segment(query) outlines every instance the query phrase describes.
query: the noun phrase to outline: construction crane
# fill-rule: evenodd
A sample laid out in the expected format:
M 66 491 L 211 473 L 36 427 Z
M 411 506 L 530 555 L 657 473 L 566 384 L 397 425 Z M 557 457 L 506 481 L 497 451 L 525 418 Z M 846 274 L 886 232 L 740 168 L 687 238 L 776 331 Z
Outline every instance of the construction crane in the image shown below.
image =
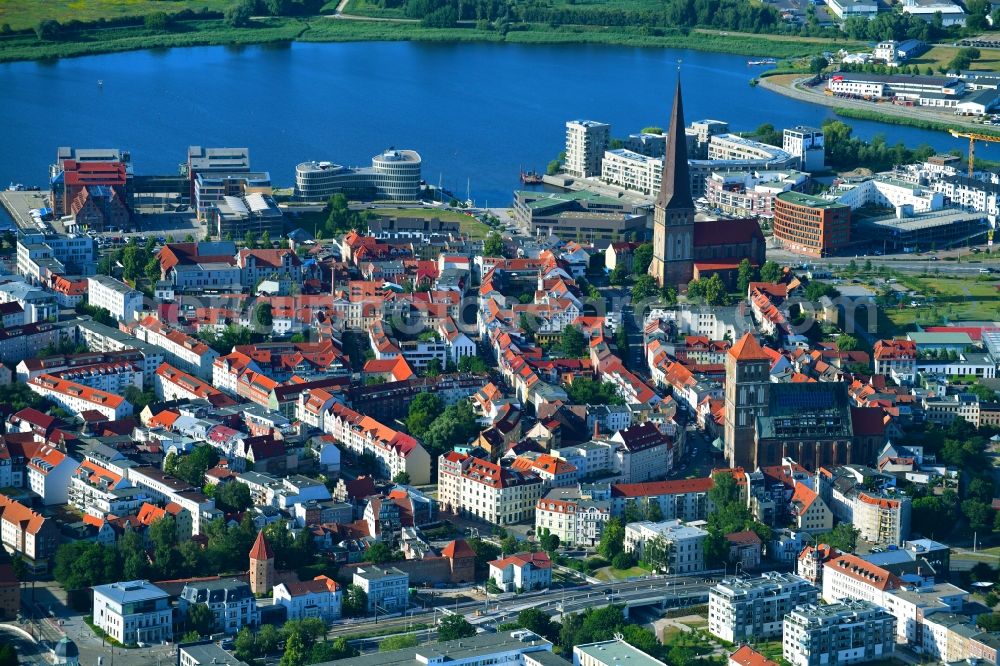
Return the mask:
M 953 129 L 949 129 L 949 133 L 956 138 L 966 138 L 969 140 L 968 159 L 968 177 L 973 179 L 974 171 L 974 161 L 975 141 L 980 141 L 1000 143 L 1000 136 L 989 135 L 971 132 L 960 132 Z

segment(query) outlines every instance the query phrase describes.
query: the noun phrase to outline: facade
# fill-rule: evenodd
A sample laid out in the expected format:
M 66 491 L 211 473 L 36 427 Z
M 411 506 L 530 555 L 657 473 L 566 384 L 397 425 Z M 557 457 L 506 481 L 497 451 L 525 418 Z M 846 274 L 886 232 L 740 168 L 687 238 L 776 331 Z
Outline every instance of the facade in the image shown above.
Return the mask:
M 783 149 L 788 153 L 800 159 L 799 169 L 806 172 L 822 171 L 825 167 L 825 154 L 824 135 L 821 129 L 804 126 L 797 126 L 793 128 L 786 128 L 783 132 Z
M 416 151 L 389 149 L 372 158 L 372 166 L 367 168 L 349 168 L 329 162 L 305 162 L 297 165 L 295 177 L 295 193 L 297 198 L 315 201 L 324 201 L 334 194 L 343 194 L 352 198 L 382 199 L 404 201 L 413 201 L 419 199 L 421 183 L 421 157 Z
M 620 517 L 624 515 L 626 504 L 630 501 L 634 501 L 648 513 L 650 505 L 657 504 L 664 520 L 679 519 L 686 522 L 707 520 L 710 505 L 708 494 L 713 484 L 712 479 L 708 477 L 672 480 L 630 484 L 611 484 L 611 507 L 613 516 Z
M 200 221 L 211 220 L 213 211 L 225 202 L 225 197 L 236 197 L 241 198 L 255 193 L 272 195 L 272 187 L 269 172 L 212 172 L 210 173 L 198 173 L 194 179 L 194 195 L 192 201 Z
M 66 380 L 51 374 L 43 374 L 30 380 L 27 384 L 32 391 L 51 400 L 61 407 L 74 414 L 79 414 L 86 411 L 98 411 L 110 422 L 132 415 L 133 405 L 120 396 L 72 381 Z
M 767 413 L 769 403 L 771 358 L 764 351 L 751 332 L 746 332 L 741 339 L 728 350 L 725 361 L 726 373 L 724 411 L 724 442 L 725 454 L 730 466 L 734 468 L 754 469 L 756 418 Z
M 887 607 L 885 598 L 888 593 L 899 588 L 902 583 L 900 579 L 885 569 L 851 554 L 835 554 L 831 553 L 831 557 L 822 562 L 822 593 L 824 601 L 831 604 L 840 601 L 854 599 L 864 600 L 882 607 Z
M 881 660 L 891 657 L 895 650 L 895 618 L 885 610 L 872 603 L 864 601 L 851 601 L 823 606 L 812 604 L 803 606 L 794 610 L 786 616 L 783 627 L 783 658 L 795 666 L 813 666 L 817 664 L 847 664 Z
M 93 608 L 92 615 L 94 625 L 123 645 L 148 644 L 157 644 L 173 639 L 173 619 L 168 594 L 148 581 L 138 580 L 93 586 Z
M 202 379 L 212 379 L 214 361 L 220 354 L 200 340 L 168 326 L 151 315 L 137 322 L 134 326 L 133 331 L 136 338 L 160 348 L 167 359 L 171 364 Z
M 442 511 L 475 516 L 496 525 L 509 525 L 532 519 L 536 505 L 545 490 L 545 484 L 542 479 L 533 473 L 515 470 L 461 453 L 450 452 L 439 457 L 438 478 L 438 499 Z
M 43 444 L 31 458 L 26 465 L 29 488 L 41 497 L 42 501 L 45 506 L 64 504 L 68 502 L 68 490 L 72 479 L 79 464 L 76 460 L 59 450 L 47 444 Z
M 781 636 L 784 617 L 797 606 L 804 604 L 815 604 L 818 600 L 819 590 L 804 579 L 792 574 L 776 572 L 766 572 L 758 578 L 739 578 L 725 579 L 709 590 L 709 631 L 725 641 L 738 644 L 748 641 Z
M 191 606 L 197 604 L 206 604 L 215 616 L 215 630 L 229 634 L 235 634 L 245 626 L 254 628 L 260 625 L 260 615 L 254 595 L 246 582 L 233 579 L 218 579 L 188 583 L 183 587 L 177 607 L 185 616 Z
M 568 174 L 579 177 L 596 177 L 601 175 L 601 163 L 610 140 L 611 125 L 591 120 L 575 120 L 566 122 L 566 156 L 563 169 Z
M 744 217 L 773 217 L 774 201 L 776 195 L 782 192 L 802 189 L 808 178 L 808 174 L 798 171 L 769 172 L 761 171 L 749 172 L 739 171 L 713 171 L 705 182 L 705 198 L 711 206 L 726 214 Z
M 547 554 L 543 552 L 525 552 L 512 555 L 502 559 L 489 562 L 489 578 L 493 580 L 499 588 L 505 592 L 537 590 L 546 589 L 551 585 L 552 577 L 552 563 Z
M 369 613 L 378 612 L 389 613 L 406 609 L 408 601 L 409 575 L 394 567 L 387 568 L 375 566 L 355 569 L 353 576 L 353 584 L 360 586 L 367 595 Z
M 775 197 L 774 208 L 774 235 L 786 250 L 815 257 L 827 256 L 836 252 L 850 242 L 850 206 L 818 197 L 795 192 L 783 192 Z
M 601 165 L 601 179 L 608 184 L 630 190 L 639 191 L 646 195 L 651 195 L 658 191 L 661 183 L 663 164 L 663 157 L 653 157 L 622 148 L 609 150 L 604 153 Z
M 1 494 L 0 495 L 0 541 L 6 549 L 21 557 L 32 571 L 43 572 L 47 569 L 49 560 L 54 556 L 59 537 L 58 530 L 54 523 L 28 507 Z
M 36 233 L 25 233 L 19 236 L 17 246 L 17 273 L 27 278 L 34 284 L 47 283 L 53 275 L 71 274 L 85 276 L 93 274 L 97 255 L 96 241 L 85 235 L 67 235 Z
M 137 487 L 145 490 L 155 500 L 164 505 L 171 502 L 178 504 L 185 514 L 185 524 L 189 518 L 191 535 L 198 535 L 202 533 L 202 529 L 213 520 L 222 516 L 222 512 L 216 509 L 214 500 L 204 495 L 199 488 L 195 488 L 186 482 L 168 475 L 157 467 L 134 467 L 127 470 L 127 479 Z
M 656 523 L 645 521 L 626 524 L 624 545 L 625 551 L 633 553 L 636 559 L 642 559 L 650 542 L 659 541 L 669 548 L 668 565 L 669 573 L 679 574 L 694 573 L 704 570 L 704 542 L 709 533 L 699 527 L 685 524 L 678 519 Z
M 355 455 L 374 454 L 383 473 L 390 479 L 402 472 L 409 474 L 412 485 L 423 485 L 430 482 L 430 458 L 425 448 L 414 438 L 381 423 L 375 419 L 361 414 L 336 402 L 324 416 L 323 430 L 333 436 L 335 440 Z
M 142 309 L 143 297 L 142 293 L 115 279 L 107 276 L 97 275 L 88 278 L 88 289 L 87 296 L 89 306 L 107 309 L 118 321 L 131 322 Z
M 540 535 L 544 530 L 558 537 L 561 544 L 588 546 L 593 546 L 598 543 L 604 526 L 611 517 L 611 503 L 606 500 L 595 500 L 584 494 L 579 487 L 552 488 L 544 497 L 538 500 L 535 509 L 535 529 Z
M 297 582 L 284 582 L 275 586 L 272 597 L 274 606 L 284 606 L 287 610 L 287 619 L 292 620 L 299 620 L 307 618 L 319 618 L 328 623 L 335 621 L 341 617 L 342 596 L 341 589 L 337 582 L 325 576 L 318 576 L 311 581 Z
M 917 369 L 916 359 L 917 355 L 916 344 L 909 340 L 878 340 L 873 347 L 874 367 L 875 373 L 892 379 L 899 384 L 911 384 L 916 381 Z

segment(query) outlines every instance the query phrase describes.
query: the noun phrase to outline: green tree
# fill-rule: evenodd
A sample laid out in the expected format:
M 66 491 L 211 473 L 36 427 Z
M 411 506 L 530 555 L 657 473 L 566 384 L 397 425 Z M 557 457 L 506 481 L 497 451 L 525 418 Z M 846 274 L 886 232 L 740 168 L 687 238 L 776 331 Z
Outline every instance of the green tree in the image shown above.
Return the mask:
M 555 552 L 560 547 L 560 540 L 558 536 L 554 534 L 548 533 L 540 538 L 540 544 L 542 549 L 550 553 Z
M 14 646 L 10 644 L 0 646 L 0 666 L 17 666 L 19 662 L 16 650 Z
M 631 293 L 633 301 L 642 301 L 657 296 L 659 292 L 659 288 L 655 280 L 652 276 L 643 274 L 637 277 L 633 285 Z
M 240 512 L 244 511 L 253 505 L 249 486 L 243 483 L 231 482 L 227 482 L 219 485 L 216 489 L 214 497 L 217 507 L 224 511 L 231 512 Z
M 248 661 L 256 656 L 256 646 L 255 638 L 249 627 L 244 626 L 238 632 L 234 640 L 234 650 L 236 657 L 242 661 Z
M 257 249 L 257 244 L 256 236 L 252 231 L 247 231 L 244 237 L 244 245 L 246 249 Z
M 993 513 L 990 505 L 979 500 L 973 499 L 968 499 L 963 501 L 961 506 L 963 515 L 968 519 L 970 529 L 976 531 L 991 530 L 993 525 Z
M 409 432 L 413 437 L 422 438 L 433 423 L 444 412 L 444 401 L 435 393 L 418 393 L 410 403 L 406 423 Z
M 483 256 L 488 257 L 506 257 L 506 248 L 502 237 L 498 232 L 494 231 L 489 233 L 483 243 Z
M 151 257 L 145 266 L 144 271 L 147 280 L 153 285 L 161 279 L 161 268 L 159 260 L 157 257 Z
M 191 631 L 197 632 L 199 636 L 207 636 L 214 632 L 215 624 L 215 619 L 212 611 L 205 603 L 197 603 L 188 607 L 187 612 L 187 625 Z
M 258 330 L 269 331 L 273 325 L 273 313 L 271 304 L 268 302 L 263 302 L 254 307 L 254 322 Z
M 475 628 L 461 615 L 454 614 L 447 616 L 440 621 L 438 627 L 438 641 L 448 641 L 471 637 L 477 633 Z
M 825 58 L 821 56 L 816 56 L 811 59 L 810 64 L 810 71 L 815 74 L 818 75 L 827 67 L 829 66 L 829 61 Z
M 841 522 L 836 525 L 832 531 L 818 536 L 817 543 L 826 543 L 843 552 L 854 553 L 857 546 L 857 538 L 861 531 L 849 523 Z
M 559 623 L 553 622 L 548 613 L 535 608 L 529 608 L 519 612 L 517 618 L 517 622 L 522 628 L 527 629 L 544 638 L 551 641 L 558 641 Z
M 58 21 L 49 19 L 40 21 L 35 27 L 35 32 L 38 39 L 44 41 L 53 41 L 60 38 L 62 30 L 62 26 Z
M 349 617 L 357 617 L 366 615 L 368 611 L 368 601 L 366 592 L 359 585 L 353 584 L 347 587 L 344 594 L 342 604 L 342 610 L 343 614 Z
M 621 405 L 625 402 L 617 393 L 612 384 L 578 376 L 567 388 L 567 394 L 570 401 L 575 404 L 596 405 L 610 404 L 615 405 Z
M 633 271 L 636 276 L 646 275 L 653 258 L 653 248 L 652 243 L 643 243 L 636 248 L 633 253 Z
M 402 485 L 406 485 L 410 484 L 411 480 L 409 473 L 405 471 L 402 471 L 393 476 L 392 481 L 393 483 Z
M 741 297 L 745 296 L 748 291 L 749 284 L 756 279 L 755 271 L 748 258 L 743 258 L 738 267 L 737 290 Z
M 609 560 L 613 560 L 615 556 L 624 551 L 624 541 L 625 531 L 622 522 L 616 518 L 611 518 L 604 527 L 598 547 L 598 552 L 604 557 Z
M 306 662 L 307 649 L 301 636 L 297 633 L 293 633 L 286 641 L 284 650 L 281 658 L 279 662 L 279 666 L 304 666 Z
M 376 542 L 365 551 L 365 559 L 374 564 L 381 564 L 402 559 L 402 554 L 392 549 L 385 542 Z
M 471 405 L 468 401 L 462 401 L 448 407 L 444 411 L 431 425 L 426 432 L 424 438 L 424 443 L 434 457 L 460 443 L 467 443 L 480 432 L 479 426 Z
M 580 329 L 576 326 L 571 325 L 565 327 L 562 332 L 560 340 L 560 350 L 563 356 L 567 358 L 579 358 L 583 356 L 587 353 L 587 341 Z
M 639 522 L 645 520 L 644 512 L 636 500 L 630 499 L 626 501 L 624 509 L 623 521 L 626 525 L 630 523 Z
M 663 520 L 663 513 L 659 501 L 651 501 L 648 502 L 646 513 L 646 520 L 653 522 L 659 522 Z
M 504 557 L 519 552 L 520 548 L 518 540 L 513 535 L 509 535 L 501 540 L 501 551 Z
M 628 281 L 630 277 L 629 273 L 623 263 L 618 263 L 609 275 L 609 284 L 617 286 L 625 285 Z
M 485 361 L 478 356 L 464 356 L 459 360 L 458 367 L 459 372 L 467 373 L 482 374 L 489 372 L 489 367 Z
M 845 352 L 856 351 L 859 347 L 859 342 L 857 338 L 851 335 L 845 334 L 841 334 L 836 339 L 837 347 L 840 351 Z
M 282 639 L 281 635 L 277 628 L 270 624 L 266 624 L 261 626 L 256 638 L 257 653 L 262 656 L 271 654 L 277 650 L 279 644 Z
M 249 25 L 255 10 L 256 4 L 256 0 L 241 0 L 225 9 L 224 16 L 226 22 L 233 27 L 245 27 Z

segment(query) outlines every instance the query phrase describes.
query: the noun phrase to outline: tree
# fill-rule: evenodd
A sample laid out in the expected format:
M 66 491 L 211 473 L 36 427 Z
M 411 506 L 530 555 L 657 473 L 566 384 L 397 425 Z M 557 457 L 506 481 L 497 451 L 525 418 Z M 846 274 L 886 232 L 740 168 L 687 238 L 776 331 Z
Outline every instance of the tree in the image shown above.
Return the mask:
M 817 543 L 826 543 L 843 552 L 853 553 L 856 549 L 857 545 L 857 538 L 861 531 L 849 523 L 841 522 L 834 527 L 832 531 L 821 535 L 817 537 Z
M 290 14 L 293 6 L 291 0 L 265 0 L 264 5 L 270 15 L 275 16 L 284 16 Z
M 443 369 L 441 362 L 439 358 L 432 358 L 425 369 L 425 375 L 428 377 L 435 377 L 440 375 Z
M 630 523 L 639 522 L 645 519 L 644 513 L 638 503 L 633 498 L 626 501 L 624 509 L 623 521 L 626 525 Z
M 294 633 L 286 640 L 283 653 L 278 666 L 303 666 L 306 662 L 306 648 L 302 637 L 298 633 Z
M 424 445 L 434 456 L 438 455 L 460 443 L 467 443 L 480 432 L 479 425 L 475 414 L 472 409 L 471 403 L 466 400 L 447 407 L 444 411 L 431 425 L 427 430 L 424 437 Z
M 394 483 L 402 485 L 408 485 L 411 481 L 409 473 L 405 471 L 402 471 L 393 476 L 392 481 Z
M 151 30 L 167 30 L 170 26 L 170 16 L 164 12 L 154 12 L 144 17 L 144 27 Z
M 374 564 L 380 564 L 401 559 L 400 554 L 392 549 L 385 542 L 376 542 L 365 551 L 365 559 Z
M 62 26 L 58 21 L 49 19 L 41 21 L 36 25 L 35 30 L 36 35 L 39 40 L 48 41 L 52 41 L 57 39 L 61 36 Z
M 410 402 L 406 424 L 409 432 L 413 437 L 423 438 L 427 431 L 437 418 L 442 415 L 444 408 L 443 400 L 435 393 L 420 393 Z
M 663 515 L 661 506 L 659 501 L 649 501 L 647 504 L 645 519 L 652 522 L 659 522 L 663 520 Z
M 475 628 L 466 620 L 464 616 L 455 614 L 447 616 L 440 621 L 438 625 L 438 641 L 448 641 L 471 637 L 477 633 Z
M 636 278 L 631 291 L 632 300 L 638 302 L 657 296 L 659 292 L 659 288 L 655 280 L 652 276 L 643 274 Z
M 781 279 L 782 273 L 781 266 L 780 266 L 772 261 L 765 261 L 763 266 L 760 267 L 760 278 L 762 282 L 776 282 Z
M 367 615 L 368 609 L 368 601 L 366 592 L 359 585 L 353 584 L 348 586 L 344 594 L 342 605 L 342 610 L 343 614 L 349 617 L 355 617 Z
M 911 506 L 911 518 L 912 528 L 924 536 L 930 536 L 936 532 L 943 533 L 944 526 L 953 525 L 956 518 L 956 507 L 954 502 L 948 502 L 949 498 L 958 501 L 953 495 L 931 495 L 923 497 L 913 498 Z
M 544 551 L 551 553 L 559 549 L 560 544 L 560 540 L 558 536 L 554 534 L 548 533 L 541 537 L 540 544 Z
M 569 358 L 579 358 L 585 355 L 587 351 L 587 341 L 583 334 L 577 326 L 570 325 L 565 327 L 562 332 L 560 340 L 560 350 L 564 357 Z
M 583 377 L 577 377 L 567 388 L 567 394 L 570 401 L 575 404 L 596 405 L 610 404 L 615 405 L 621 405 L 625 403 L 617 393 L 613 385 Z
M 236 4 L 229 6 L 224 13 L 224 17 L 227 23 L 233 27 L 244 27 L 249 25 L 255 10 L 256 4 L 256 0 L 240 0 Z
M 978 616 L 976 622 L 977 626 L 987 631 L 1000 631 L 1000 613 L 982 614 Z
M 483 374 L 489 372 L 489 367 L 483 359 L 478 356 L 464 356 L 459 360 L 458 367 L 459 372 L 465 372 L 477 374 Z
M 483 257 L 505 257 L 506 248 L 502 237 L 498 232 L 494 231 L 489 233 L 483 243 Z
M 252 231 L 247 231 L 244 237 L 244 245 L 246 249 L 256 249 L 257 245 L 256 236 Z
M 624 552 L 619 552 L 612 560 L 612 565 L 614 569 L 621 570 L 625 570 L 629 569 L 635 565 L 635 559 L 630 553 Z
M 604 527 L 598 547 L 598 552 L 604 557 L 609 560 L 613 560 L 613 558 L 624 550 L 624 541 L 625 531 L 622 522 L 616 518 L 611 518 Z
M 609 275 L 609 282 L 611 285 L 620 286 L 626 284 L 628 281 L 630 276 L 628 271 L 623 263 L 618 263 Z
M 501 587 L 497 584 L 493 578 L 488 578 L 485 586 L 487 594 L 494 594 L 492 595 L 501 594 L 503 591 Z
M 520 611 L 517 617 L 517 623 L 523 628 L 533 632 L 538 635 L 549 640 L 554 641 L 558 640 L 558 623 L 554 623 L 548 613 L 542 611 L 535 608 L 531 608 Z
M 261 626 L 256 638 L 257 653 L 261 655 L 267 655 L 276 651 L 282 638 L 277 628 L 269 624 L 265 624 Z
M 190 630 L 197 632 L 199 636 L 206 636 L 211 634 L 215 627 L 215 619 L 212 611 L 205 603 L 199 603 L 188 606 L 187 615 L 187 625 Z
M 256 655 L 256 645 L 255 638 L 249 627 L 244 626 L 238 632 L 234 640 L 234 650 L 236 657 L 242 661 L 248 661 Z
M 818 75 L 827 67 L 829 66 L 829 61 L 825 58 L 821 56 L 816 56 L 811 59 L 810 64 L 810 71 L 815 74 Z
M 747 294 L 750 283 L 755 280 L 755 271 L 748 258 L 745 258 L 740 261 L 738 268 L 737 290 L 741 297 Z
M 654 571 L 661 571 L 666 572 L 670 566 L 671 545 L 664 538 L 657 536 L 646 543 L 643 549 L 643 560 L 647 567 Z
M 227 482 L 219 485 L 216 489 L 214 497 L 216 504 L 221 510 L 229 512 L 242 512 L 253 505 L 249 486 L 243 483 Z
M 836 339 L 837 347 L 839 351 L 845 352 L 856 351 L 859 347 L 859 342 L 857 338 L 851 335 L 845 334 L 841 334 Z
M 991 530 L 993 523 L 993 513 L 990 505 L 977 499 L 966 499 L 961 506 L 963 515 L 968 519 L 970 529 L 976 531 Z
M 517 539 L 513 535 L 509 535 L 501 540 L 501 550 L 504 557 L 518 552 L 520 547 Z
M 270 332 L 273 325 L 273 313 L 271 304 L 268 302 L 262 302 L 255 307 L 253 318 L 256 328 L 261 331 Z
M 0 646 L 0 666 L 17 666 L 19 662 L 16 650 L 14 646 L 10 644 L 7 644 Z
M 379 652 L 383 652 L 414 647 L 418 645 L 418 641 L 415 635 L 398 635 L 396 636 L 389 636 L 381 640 L 379 647 Z
M 636 276 L 646 275 L 653 258 L 653 247 L 651 243 L 644 243 L 635 248 L 633 255 L 633 271 Z

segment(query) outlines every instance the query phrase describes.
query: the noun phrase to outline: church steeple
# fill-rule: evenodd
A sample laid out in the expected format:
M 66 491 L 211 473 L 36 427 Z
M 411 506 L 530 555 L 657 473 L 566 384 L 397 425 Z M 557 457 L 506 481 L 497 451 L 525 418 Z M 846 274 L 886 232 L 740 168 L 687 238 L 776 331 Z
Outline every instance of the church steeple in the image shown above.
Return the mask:
M 687 145 L 680 78 L 678 77 L 668 130 L 665 152 L 661 186 L 656 205 L 665 209 L 689 208 L 693 207 L 688 166 Z
M 687 144 L 680 79 L 679 75 L 668 130 L 661 185 L 653 211 L 653 259 L 649 268 L 649 274 L 654 277 L 660 287 L 673 286 L 684 289 L 694 275 L 694 231 L 695 211 L 692 198 L 687 156 Z

